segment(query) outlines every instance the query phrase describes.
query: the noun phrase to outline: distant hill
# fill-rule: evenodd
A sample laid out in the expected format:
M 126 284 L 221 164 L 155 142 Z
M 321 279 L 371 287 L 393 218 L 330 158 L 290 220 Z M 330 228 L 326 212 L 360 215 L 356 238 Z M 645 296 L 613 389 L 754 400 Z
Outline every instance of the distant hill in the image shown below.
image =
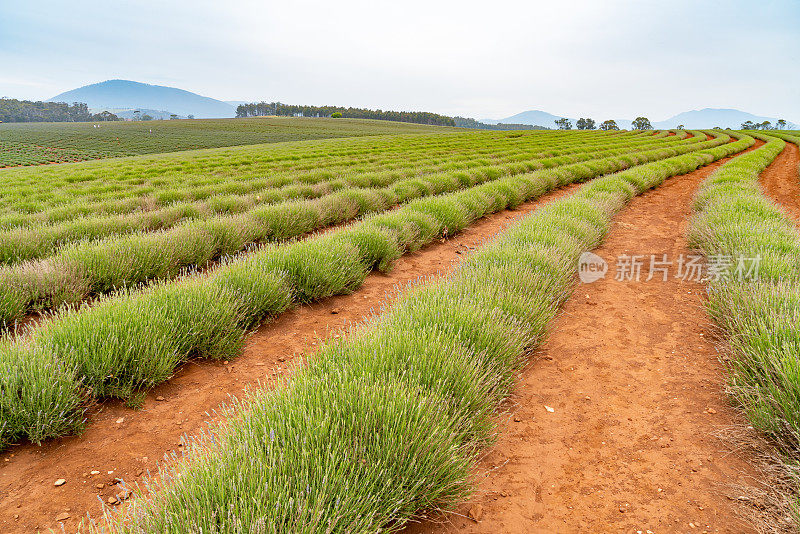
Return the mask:
M 501 123 L 506 124 L 512 123 L 534 125 L 550 128 L 556 128 L 555 121 L 565 117 L 555 115 L 539 110 L 530 110 L 497 120 L 493 119 L 483 119 L 479 121 L 488 124 L 497 124 Z M 615 119 L 620 129 L 630 129 L 632 120 L 628 119 Z M 595 119 L 597 126 L 607 118 Z M 571 117 L 567 117 L 574 125 L 577 119 Z
M 541 126 L 549 128 L 555 128 L 554 121 L 563 118 L 540 110 L 530 110 L 497 120 L 486 119 L 479 121 L 488 124 L 496 124 L 500 123 L 509 124 L 524 124 Z
M 654 121 L 650 118 L 655 129 L 673 129 L 682 124 L 687 128 L 713 128 L 717 126 L 724 128 L 739 129 L 743 123 L 749 120 L 758 123 L 768 120 L 774 125 L 779 118 L 758 116 L 735 109 L 725 109 L 705 108 L 681 113 L 663 121 Z M 498 120 L 486 119 L 479 121 L 487 124 L 508 123 L 515 123 L 544 126 L 550 128 L 556 128 L 554 121 L 563 117 L 537 110 L 530 110 Z M 632 119 L 615 119 L 618 126 L 623 129 L 631 129 Z M 796 123 L 788 122 L 787 129 L 800 129 Z M 593 117 L 599 126 L 607 117 Z M 566 117 L 571 120 L 575 125 L 576 118 Z
M 725 109 L 705 108 L 700 110 L 695 110 L 681 113 L 663 121 L 653 122 L 654 127 L 660 129 L 674 128 L 681 124 L 688 128 L 712 128 L 718 126 L 724 128 L 739 129 L 744 122 L 749 121 L 760 123 L 764 121 L 770 121 L 774 125 L 780 117 L 768 117 L 760 116 L 734 109 Z M 788 129 L 798 128 L 796 124 L 789 122 Z
M 176 88 L 148 84 L 125 80 L 110 80 L 100 83 L 89 85 L 66 92 L 49 99 L 50 102 L 83 102 L 93 109 L 135 110 L 134 109 L 162 110 L 166 113 L 173 113 L 183 116 L 193 115 L 197 118 L 229 118 L 235 116 L 235 107 L 221 101 Z

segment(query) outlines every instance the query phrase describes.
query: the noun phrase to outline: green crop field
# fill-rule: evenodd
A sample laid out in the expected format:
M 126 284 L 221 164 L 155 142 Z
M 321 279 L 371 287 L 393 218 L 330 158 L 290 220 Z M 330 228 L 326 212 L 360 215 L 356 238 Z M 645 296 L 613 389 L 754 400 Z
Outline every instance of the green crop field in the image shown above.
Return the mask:
M 285 383 L 262 388 L 224 410 L 225 421 L 194 440 L 185 459 L 168 462 L 148 493 L 102 523 L 113 532 L 228 532 L 269 523 L 275 531 L 366 532 L 397 529 L 426 510 L 451 508 L 469 494 L 476 459 L 495 437 L 495 413 L 574 286 L 578 256 L 600 245 L 614 218 L 635 197 L 673 177 L 733 155 L 698 190 L 689 229 L 691 243 L 705 255 L 763 255 L 763 278 L 757 282 L 724 280 L 709 284 L 709 310 L 734 349 L 729 371 L 733 396 L 754 424 L 794 451 L 800 431 L 796 361 L 800 239 L 792 223 L 762 197 L 756 178 L 798 135 L 723 131 L 472 131 L 375 122 L 303 119 L 250 119 L 222 121 L 177 121 L 147 124 L 72 125 L 19 128 L 29 143 L 103 157 L 139 154 L 106 160 L 0 170 L 0 448 L 76 434 L 87 426 L 87 407 L 120 398 L 134 407 L 189 359 L 235 360 L 250 332 L 294 307 L 358 290 L 372 271 L 388 273 L 399 258 L 464 231 L 478 220 L 540 198 L 557 188 L 579 184 L 571 194 L 543 205 L 465 258 L 452 274 L 404 293 L 396 304 L 342 338 L 328 343 Z M 99 148 L 112 137 L 127 135 L 123 149 Z
M 726 336 L 734 356 L 728 364 L 730 393 L 754 426 L 771 437 L 788 457 L 796 459 L 800 453 L 800 293 L 800 238 L 796 225 L 779 206 L 769 200 L 758 183 L 759 175 L 786 149 L 787 141 L 800 146 L 800 136 L 795 132 L 748 133 L 766 143 L 757 149 L 734 159 L 705 181 L 694 201 L 694 214 L 689 235 L 692 244 L 708 257 L 758 258 L 758 277 L 723 277 L 710 283 L 709 313 Z
M 433 132 L 444 128 L 415 124 L 368 120 L 344 119 L 271 117 L 244 119 L 197 119 L 193 120 L 75 123 L 0 123 L 0 167 L 21 166 L 71 162 L 104 158 L 208 148 L 303 140 L 404 133 Z
M 342 534 L 711 533 L 800 534 L 800 0 L 701 2 L 374 2 L 89 2 L 6 2 L 0 10 L 0 534 Z
M 30 312 L 50 310 L 142 284 L 174 278 L 186 269 L 202 267 L 255 245 L 283 242 L 320 228 L 338 224 L 426 197 L 463 190 L 482 184 L 495 188 L 501 179 L 551 169 L 573 168 L 581 176 L 595 175 L 597 162 L 623 169 L 641 160 L 695 150 L 718 140 L 706 141 L 702 133 L 689 138 L 648 133 L 485 133 L 463 132 L 300 142 L 211 150 L 194 153 L 136 157 L 110 161 L 2 171 L 6 179 L 0 190 L 5 205 L 0 208 L 0 219 L 6 223 L 0 234 L 0 257 L 6 265 L 0 268 L 0 325 L 9 327 Z
M 372 269 L 388 269 L 399 255 L 417 249 L 437 236 L 454 234 L 481 216 L 535 197 L 552 188 L 683 154 L 697 154 L 727 144 L 730 137 L 646 132 L 448 132 L 268 144 L 2 171 L 4 269 L 0 270 L 0 322 L 8 329 L 33 311 L 54 310 L 58 313 L 0 347 L 4 380 L 23 381 L 0 388 L 7 395 L 0 407 L 15 416 L 0 429 L 0 441 L 12 442 L 24 437 L 36 441 L 75 429 L 86 394 L 127 398 L 168 378 L 175 366 L 191 355 L 233 358 L 246 330 L 291 305 L 351 290 Z M 358 220 L 333 234 L 296 243 L 291 240 L 316 229 Z M 43 391 L 32 406 L 12 392 L 29 387 L 33 379 Z M 197 267 L 208 267 L 200 275 L 180 276 Z M 189 305 L 191 318 L 180 314 Z

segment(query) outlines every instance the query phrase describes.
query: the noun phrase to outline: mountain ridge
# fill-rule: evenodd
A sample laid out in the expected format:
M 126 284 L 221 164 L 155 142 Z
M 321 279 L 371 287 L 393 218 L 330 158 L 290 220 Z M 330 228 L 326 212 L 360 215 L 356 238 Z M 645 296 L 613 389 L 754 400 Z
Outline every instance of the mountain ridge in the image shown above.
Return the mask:
M 229 118 L 235 116 L 235 108 L 225 102 L 173 87 L 154 85 L 128 80 L 114 79 L 84 86 L 59 94 L 47 100 L 51 102 L 85 102 L 90 108 L 101 109 L 113 109 L 122 110 L 147 109 L 162 110 L 183 116 L 193 115 L 198 118 Z

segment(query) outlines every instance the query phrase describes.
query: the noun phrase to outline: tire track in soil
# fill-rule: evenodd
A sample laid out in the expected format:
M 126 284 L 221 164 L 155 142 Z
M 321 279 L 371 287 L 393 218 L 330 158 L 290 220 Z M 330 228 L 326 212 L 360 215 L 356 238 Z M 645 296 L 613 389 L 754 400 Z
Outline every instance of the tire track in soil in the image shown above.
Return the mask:
M 498 443 L 486 453 L 477 470 L 478 488 L 471 501 L 458 507 L 455 514 L 408 528 L 406 533 L 624 532 L 751 532 L 737 515 L 731 484 L 746 484 L 753 473 L 746 459 L 729 452 L 725 444 L 713 437 L 715 432 L 740 420 L 725 396 L 723 372 L 712 336 L 713 329 L 704 308 L 704 289 L 700 283 L 673 279 L 678 265 L 672 265 L 669 281 L 645 281 L 651 253 L 675 260 L 679 254 L 690 254 L 685 239 L 692 199 L 699 184 L 727 159 L 669 181 L 635 199 L 615 219 L 605 243 L 595 252 L 610 263 L 606 279 L 578 286 L 528 368 L 523 372 L 498 429 Z M 616 259 L 620 254 L 647 255 L 640 282 L 615 281 Z
M 766 195 L 779 205 L 787 215 L 793 219 L 796 223 L 800 223 L 800 174 L 798 168 L 800 164 L 800 150 L 797 145 L 787 141 L 786 146 L 779 156 L 770 164 L 760 176 L 759 181 Z
M 72 516 L 64 525 L 69 529 L 88 512 L 96 519 L 102 513 L 98 495 L 103 501 L 121 491 L 112 482 L 119 477 L 130 487 L 149 472 L 155 474 L 157 464 L 166 453 L 179 450 L 180 436 L 199 434 L 214 416 L 213 412 L 232 395 L 240 395 L 245 387 L 255 387 L 259 381 L 292 373 L 289 367 L 300 362 L 299 355 L 313 352 L 320 339 L 336 336 L 350 325 L 370 316 L 395 297 L 397 289 L 422 277 L 438 276 L 451 272 L 464 254 L 544 204 L 573 192 L 580 185 L 572 184 L 518 207 L 485 217 L 452 238 L 437 242 L 397 260 L 392 271 L 386 275 L 373 272 L 356 292 L 291 309 L 258 329 L 247 341 L 243 355 L 227 363 L 204 360 L 191 361 L 179 368 L 172 379 L 149 392 L 141 410 L 133 410 L 116 401 L 104 401 L 90 412 L 87 429 L 82 436 L 52 440 L 39 447 L 30 444 L 13 447 L 0 455 L 0 533 L 32 532 L 37 528 L 60 530 L 55 518 L 66 511 Z M 54 480 L 66 478 L 66 485 L 54 487 Z M 101 471 L 99 475 L 91 476 L 93 470 Z

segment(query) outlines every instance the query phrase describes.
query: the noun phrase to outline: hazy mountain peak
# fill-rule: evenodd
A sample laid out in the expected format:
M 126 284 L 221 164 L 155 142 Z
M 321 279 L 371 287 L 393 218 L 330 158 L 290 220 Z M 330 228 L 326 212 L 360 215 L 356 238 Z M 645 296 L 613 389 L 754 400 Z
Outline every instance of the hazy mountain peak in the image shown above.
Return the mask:
M 178 88 L 148 84 L 129 80 L 114 79 L 85 86 L 60 94 L 48 100 L 67 102 L 83 102 L 93 109 L 148 109 L 165 110 L 183 116 L 193 115 L 198 118 L 225 118 L 235 116 L 235 108 L 227 103 Z

